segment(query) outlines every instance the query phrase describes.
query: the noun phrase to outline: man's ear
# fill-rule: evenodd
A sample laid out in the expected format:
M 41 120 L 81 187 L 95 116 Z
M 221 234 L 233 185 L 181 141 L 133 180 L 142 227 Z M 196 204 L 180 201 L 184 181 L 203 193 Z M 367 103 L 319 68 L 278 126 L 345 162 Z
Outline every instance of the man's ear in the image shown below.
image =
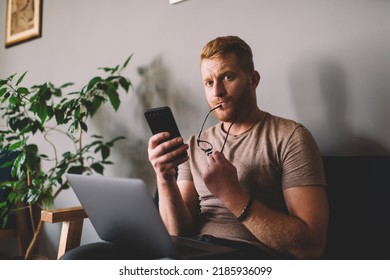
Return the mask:
M 254 92 L 255 91 L 260 82 L 261 77 L 258 71 L 254 70 L 250 76 L 251 84 L 251 88 Z

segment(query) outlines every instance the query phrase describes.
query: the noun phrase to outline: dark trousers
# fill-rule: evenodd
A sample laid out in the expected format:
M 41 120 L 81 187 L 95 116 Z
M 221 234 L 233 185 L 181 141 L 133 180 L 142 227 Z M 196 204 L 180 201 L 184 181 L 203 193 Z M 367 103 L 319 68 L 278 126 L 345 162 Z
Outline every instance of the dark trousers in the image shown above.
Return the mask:
M 109 242 L 96 242 L 77 247 L 69 251 L 63 256 L 62 255 L 61 260 L 137 260 L 156 259 L 155 256 L 146 255 L 139 251 L 133 251 L 130 249 L 121 247 Z M 235 253 L 221 257 L 224 259 L 259 260 L 263 259 L 267 260 L 278 259 L 288 259 L 288 257 L 275 256 L 268 253 L 253 245 L 243 242 L 228 240 L 206 235 L 192 237 L 192 239 L 204 242 L 228 247 L 236 249 Z

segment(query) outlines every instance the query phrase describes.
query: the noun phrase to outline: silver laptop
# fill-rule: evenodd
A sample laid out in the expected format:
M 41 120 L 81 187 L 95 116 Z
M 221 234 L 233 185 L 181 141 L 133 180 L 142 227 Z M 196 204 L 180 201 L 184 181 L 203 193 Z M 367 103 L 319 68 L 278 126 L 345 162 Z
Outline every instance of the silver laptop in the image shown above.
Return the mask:
M 144 255 L 152 256 L 156 258 L 191 259 L 214 258 L 220 258 L 235 251 L 228 247 L 214 245 L 190 239 L 170 236 L 163 223 L 153 200 L 144 183 L 141 179 L 131 178 L 120 178 L 92 175 L 94 176 L 67 174 L 66 176 L 70 184 L 88 216 L 99 237 L 103 240 L 128 248 L 133 251 L 140 252 Z

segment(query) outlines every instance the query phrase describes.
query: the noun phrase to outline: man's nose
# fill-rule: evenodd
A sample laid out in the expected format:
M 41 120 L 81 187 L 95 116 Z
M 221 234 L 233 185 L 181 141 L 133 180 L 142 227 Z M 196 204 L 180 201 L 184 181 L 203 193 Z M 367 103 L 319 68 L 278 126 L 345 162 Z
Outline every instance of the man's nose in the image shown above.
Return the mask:
M 220 81 L 216 81 L 215 83 L 214 81 L 213 94 L 216 98 L 217 97 L 223 96 L 226 92 L 226 90 L 223 84 L 224 83 Z

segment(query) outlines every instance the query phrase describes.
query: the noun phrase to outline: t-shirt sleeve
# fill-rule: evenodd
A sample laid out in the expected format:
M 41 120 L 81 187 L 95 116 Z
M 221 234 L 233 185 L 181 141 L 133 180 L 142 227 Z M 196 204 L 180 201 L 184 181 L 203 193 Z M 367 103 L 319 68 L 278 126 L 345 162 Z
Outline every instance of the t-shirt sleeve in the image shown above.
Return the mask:
M 192 181 L 193 181 L 193 178 L 191 173 L 189 161 L 187 161 L 178 166 L 178 172 L 177 181 L 183 180 Z
M 282 153 L 282 188 L 288 188 L 302 186 L 315 185 L 326 186 L 325 174 L 323 169 L 322 158 L 319 149 L 315 140 L 311 133 L 303 126 L 298 126 L 292 133 L 287 141 Z

